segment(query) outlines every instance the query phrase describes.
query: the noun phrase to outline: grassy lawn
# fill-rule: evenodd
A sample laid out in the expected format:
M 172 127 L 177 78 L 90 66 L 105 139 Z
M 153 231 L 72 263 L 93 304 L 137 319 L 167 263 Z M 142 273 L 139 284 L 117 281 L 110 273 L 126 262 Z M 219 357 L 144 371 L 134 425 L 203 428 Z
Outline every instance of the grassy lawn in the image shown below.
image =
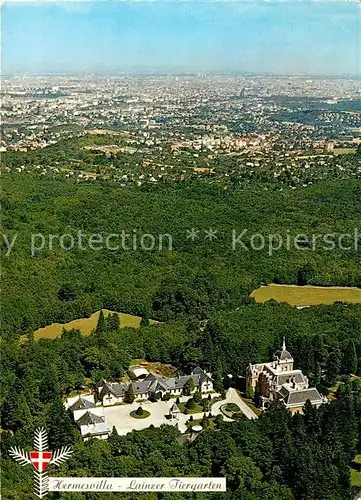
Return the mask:
M 262 286 L 251 293 L 251 297 L 255 298 L 257 302 L 265 302 L 271 299 L 281 302 L 286 302 L 294 306 L 306 306 L 324 304 L 331 304 L 337 301 L 353 303 L 361 303 L 361 289 L 354 287 L 334 287 L 308 286 L 286 285 L 271 284 L 266 286 Z
M 334 148 L 332 151 L 333 154 L 338 155 L 351 154 L 355 154 L 357 150 L 355 149 L 357 148 Z
M 226 411 L 235 412 L 239 412 L 240 410 L 239 406 L 237 404 L 233 403 L 229 403 L 223 406 Z
M 194 409 L 190 409 L 186 408 L 186 403 L 179 403 L 177 405 L 181 412 L 188 415 L 195 414 L 203 412 L 203 408 L 201 406 L 197 405 L 196 406 Z
M 353 469 L 351 469 L 351 482 L 352 486 L 361 487 L 361 472 L 359 472 Z
M 196 419 L 192 421 L 187 420 L 186 424 L 187 428 L 193 428 L 191 427 L 201 426 L 202 419 Z M 209 420 L 208 418 L 209 429 L 214 429 L 215 427 L 215 425 L 214 418 L 210 418 Z
M 130 412 L 130 416 L 136 419 L 144 419 L 150 416 L 150 412 L 147 411 L 143 409 L 141 413 L 137 414 L 138 410 L 133 410 L 135 411 Z
M 233 403 L 229 403 L 222 405 L 220 409 L 223 414 L 224 415 L 229 418 L 235 418 L 240 417 L 244 414 L 241 411 L 241 410 L 237 404 Z
M 344 382 L 340 381 L 336 381 L 334 385 L 333 386 L 329 388 L 329 393 L 328 398 L 331 400 L 335 399 L 337 391 L 339 387 L 339 386 L 344 384 Z M 349 377 L 348 382 L 351 382 L 355 380 L 361 380 L 361 377 L 354 375 L 353 375 Z
M 256 407 L 253 403 L 251 399 L 242 398 L 242 399 L 253 412 L 258 416 L 262 414 L 262 410 L 261 409 Z
M 195 419 L 191 421 L 189 419 L 186 423 L 186 426 L 189 428 L 196 426 L 202 425 L 201 424 L 202 419 Z
M 336 382 L 333 386 L 329 388 L 330 394 L 336 394 L 337 391 L 339 386 L 342 383 L 338 381 L 339 382 Z
M 67 330 L 74 329 L 79 329 L 85 336 L 89 335 L 96 328 L 100 311 L 97 311 L 88 318 L 83 318 L 77 319 L 65 324 L 55 323 L 39 329 L 34 332 L 35 341 L 41 338 L 53 339 L 61 335 L 63 328 Z M 120 323 L 120 327 L 126 327 L 139 328 L 142 317 L 139 317 L 123 313 L 119 313 Z M 104 315 L 107 316 L 113 311 L 103 309 Z M 158 323 L 153 320 L 149 320 L 151 325 Z

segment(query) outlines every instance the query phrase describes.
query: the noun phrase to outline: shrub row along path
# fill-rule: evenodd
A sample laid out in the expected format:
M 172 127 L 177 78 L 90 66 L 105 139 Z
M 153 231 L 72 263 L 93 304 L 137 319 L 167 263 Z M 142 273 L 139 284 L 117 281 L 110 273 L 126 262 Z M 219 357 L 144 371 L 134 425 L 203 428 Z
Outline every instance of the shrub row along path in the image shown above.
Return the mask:
M 142 403 L 141 406 L 149 412 L 150 416 L 144 419 L 136 419 L 130 416 L 130 412 L 136 410 L 140 405 L 138 401 L 131 404 L 104 407 L 104 411 L 107 423 L 111 430 L 114 425 L 120 435 L 124 435 L 134 430 L 141 430 L 153 425 L 157 427 L 163 424 L 178 425 L 180 431 L 184 433 L 187 428 L 186 423 L 190 415 L 179 414 L 179 419 L 168 420 L 164 415 L 168 415 L 170 407 L 174 404 L 175 400 L 169 401 L 160 401 L 153 403 L 148 401 Z M 212 415 L 215 416 L 222 413 L 220 407 L 228 403 L 234 403 L 238 405 L 247 418 L 253 419 L 258 417 L 244 402 L 240 397 L 235 389 L 231 388 L 226 392 L 226 398 L 213 404 L 211 408 Z M 203 412 L 192 415 L 194 419 L 201 419 L 203 416 Z M 190 398 L 181 396 L 180 401 L 185 402 Z M 231 421 L 227 417 L 223 417 L 227 421 Z

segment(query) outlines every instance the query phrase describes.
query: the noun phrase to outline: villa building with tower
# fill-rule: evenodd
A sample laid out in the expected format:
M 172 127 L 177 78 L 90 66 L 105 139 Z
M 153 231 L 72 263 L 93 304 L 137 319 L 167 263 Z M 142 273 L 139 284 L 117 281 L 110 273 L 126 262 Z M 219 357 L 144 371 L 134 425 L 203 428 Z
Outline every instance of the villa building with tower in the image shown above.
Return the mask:
M 283 345 L 281 350 L 275 353 L 272 361 L 266 363 L 250 364 L 247 375 L 247 387 L 255 391 L 256 387 L 261 400 L 262 409 L 266 409 L 272 401 L 281 401 L 292 414 L 297 413 L 302 413 L 306 401 L 317 407 L 327 402 L 327 398 L 321 395 L 315 387 L 309 387 L 309 381 L 306 375 L 299 369 L 294 369 L 294 360 L 292 356 L 286 348 L 285 341 L 283 339 Z

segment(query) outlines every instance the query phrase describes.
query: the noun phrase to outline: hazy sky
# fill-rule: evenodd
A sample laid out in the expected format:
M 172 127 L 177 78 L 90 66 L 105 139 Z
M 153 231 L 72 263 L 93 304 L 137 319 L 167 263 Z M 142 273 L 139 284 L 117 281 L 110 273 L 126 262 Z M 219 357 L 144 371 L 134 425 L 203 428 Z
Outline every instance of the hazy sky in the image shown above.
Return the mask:
M 182 2 L 177 0 L 145 2 L 137 1 L 95 1 L 23 2 L 16 0 L 7 0 L 2 6 L 2 73 L 81 73 L 147 70 L 174 71 L 190 70 L 201 71 L 222 71 L 237 70 L 259 73 L 263 72 L 346 75 L 359 75 L 361 50 L 360 39 L 360 2 L 341 2 L 286 1 L 272 2 L 226 2 L 194 1 Z

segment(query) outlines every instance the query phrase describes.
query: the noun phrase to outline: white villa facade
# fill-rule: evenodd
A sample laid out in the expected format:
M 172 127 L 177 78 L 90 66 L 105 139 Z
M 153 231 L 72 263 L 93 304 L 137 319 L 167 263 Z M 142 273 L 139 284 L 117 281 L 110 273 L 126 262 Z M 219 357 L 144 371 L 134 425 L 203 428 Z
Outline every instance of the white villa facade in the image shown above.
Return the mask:
M 110 431 L 106 423 L 103 407 L 95 404 L 94 394 L 90 394 L 86 395 L 80 395 L 72 398 L 68 398 L 65 405 L 65 408 L 71 411 L 75 422 L 79 428 L 82 436 L 85 441 L 90 438 L 107 439 Z
M 160 394 L 162 398 L 167 394 L 174 397 L 181 396 L 185 386 L 190 379 L 193 379 L 195 387 L 192 392 L 198 391 L 202 393 L 208 393 L 213 391 L 213 382 L 211 374 L 204 372 L 199 366 L 192 371 L 191 375 L 179 375 L 175 377 L 167 378 L 163 378 L 150 372 L 143 380 L 127 383 L 116 383 L 103 380 L 97 384 L 97 396 L 103 406 L 110 406 L 115 404 L 124 402 L 125 395 L 131 384 L 136 400 L 146 400 L 150 398 L 152 394 Z
M 306 402 L 309 400 L 311 404 L 317 407 L 327 402 L 327 398 L 321 396 L 315 387 L 309 387 L 309 380 L 300 370 L 293 367 L 294 361 L 291 354 L 286 350 L 285 339 L 281 350 L 275 353 L 273 361 L 267 363 L 251 364 L 249 366 L 247 377 L 247 386 L 255 390 L 257 384 L 261 396 L 262 404 L 262 409 L 267 408 L 272 401 L 280 401 L 293 413 L 301 413 Z
M 190 375 L 181 375 L 169 378 L 163 378 L 157 375 L 144 371 L 132 371 L 133 375 L 139 375 L 146 378 L 127 383 L 117 383 L 104 380 L 97 384 L 95 394 L 83 394 L 66 399 L 65 409 L 71 411 L 75 422 L 78 426 L 84 441 L 90 438 L 107 439 L 112 429 L 108 425 L 105 413 L 105 408 L 124 402 L 127 390 L 132 386 L 136 402 L 149 400 L 152 394 L 157 394 L 163 397 L 167 394 L 174 397 L 182 396 L 185 387 L 188 381 L 192 379 L 194 383 L 194 388 L 191 393 L 198 391 L 203 394 L 213 392 L 213 381 L 210 373 L 205 372 L 197 366 Z M 172 404 L 163 416 L 166 422 L 165 416 L 169 416 L 171 421 L 179 419 L 180 411 L 176 404 Z M 161 405 L 167 405 L 163 401 Z M 156 405 L 158 403 L 148 403 Z

